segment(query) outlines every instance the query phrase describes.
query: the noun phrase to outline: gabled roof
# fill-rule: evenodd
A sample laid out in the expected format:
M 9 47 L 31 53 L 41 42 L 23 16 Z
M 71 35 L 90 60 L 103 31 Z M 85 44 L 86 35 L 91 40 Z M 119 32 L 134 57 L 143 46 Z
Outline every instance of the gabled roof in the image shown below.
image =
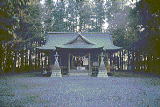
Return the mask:
M 75 38 L 65 44 L 64 44 L 60 46 L 56 46 L 59 48 L 75 48 L 73 49 L 78 48 L 85 48 L 83 49 L 90 48 L 100 48 L 102 47 L 97 47 L 96 44 L 93 43 L 89 40 L 80 34 L 78 34 Z
M 74 48 L 79 49 L 102 48 L 105 50 L 112 50 L 119 49 L 122 47 L 118 47 L 114 45 L 112 40 L 112 36 L 106 33 L 94 33 L 96 32 L 89 33 L 91 32 L 85 33 L 81 33 L 81 34 L 70 32 L 49 32 L 47 35 L 47 41 L 45 45 L 41 47 L 37 47 L 38 49 L 47 50 L 54 50 L 58 47 L 59 48 Z
M 67 43 L 66 42 L 66 46 L 68 44 L 80 44 L 78 43 L 83 44 L 93 44 L 91 45 L 95 44 L 93 43 L 89 40 L 80 34 L 78 34 L 78 36 L 74 39 L 70 41 Z

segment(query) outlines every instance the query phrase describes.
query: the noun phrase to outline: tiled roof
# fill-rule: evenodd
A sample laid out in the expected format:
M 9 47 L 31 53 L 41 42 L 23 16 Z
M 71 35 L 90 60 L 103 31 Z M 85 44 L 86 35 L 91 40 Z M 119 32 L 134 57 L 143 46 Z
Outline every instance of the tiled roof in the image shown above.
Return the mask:
M 89 33 L 81 33 L 81 34 L 70 32 L 49 32 L 47 36 L 47 41 L 45 45 L 41 47 L 37 47 L 38 49 L 47 50 L 54 50 L 57 48 L 55 47 L 62 48 L 67 48 L 82 49 L 99 48 L 103 48 L 105 50 L 112 50 L 119 49 L 122 47 L 118 47 L 114 45 L 112 40 L 112 36 L 106 33 L 95 33 L 97 32 L 92 33 L 88 32 Z

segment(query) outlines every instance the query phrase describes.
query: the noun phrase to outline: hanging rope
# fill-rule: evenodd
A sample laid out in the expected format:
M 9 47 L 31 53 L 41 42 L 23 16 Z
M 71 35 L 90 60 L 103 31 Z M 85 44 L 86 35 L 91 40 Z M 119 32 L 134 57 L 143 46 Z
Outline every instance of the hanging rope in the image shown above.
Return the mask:
M 86 57 L 90 55 L 88 54 L 87 54 L 83 56 L 75 56 L 71 54 L 73 57 L 74 58 L 86 58 Z

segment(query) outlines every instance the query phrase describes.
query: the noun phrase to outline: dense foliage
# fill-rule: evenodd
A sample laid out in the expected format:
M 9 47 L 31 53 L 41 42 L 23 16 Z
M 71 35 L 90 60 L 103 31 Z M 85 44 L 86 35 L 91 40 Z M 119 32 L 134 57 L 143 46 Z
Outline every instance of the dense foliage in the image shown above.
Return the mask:
M 160 9 L 160 5 L 159 7 L 160 2 L 155 0 L 1 0 L 0 5 L 0 50 L 1 54 L 0 59 L 4 57 L 5 51 L 11 58 L 11 50 L 15 50 L 15 47 L 19 46 L 30 45 L 27 47 L 32 47 L 31 42 L 35 40 L 43 39 L 46 32 L 103 32 L 107 32 L 113 35 L 114 44 L 122 47 L 129 48 L 133 48 L 139 51 L 139 50 L 146 54 L 152 55 L 158 58 L 160 55 Z
M 26 43 L 31 40 L 35 38 L 39 38 L 43 36 L 47 32 L 51 31 L 60 32 L 106 32 L 114 34 L 114 41 L 116 45 L 123 47 L 132 43 L 137 40 L 137 35 L 138 27 L 134 24 L 136 20 L 132 20 L 133 17 L 129 14 L 133 7 L 125 4 L 130 3 L 133 1 L 123 0 L 119 1 L 111 0 L 59 0 L 43 0 L 43 4 L 38 0 L 31 1 L 27 0 L 23 0 L 19 1 L 12 0 L 10 1 L 4 1 L 4 5 L 2 2 L 1 11 L 3 12 L 1 15 L 5 16 L 4 12 L 8 16 L 4 18 L 5 20 L 9 19 L 11 21 L 5 21 L 6 26 L 2 30 L 2 32 L 7 32 L 1 36 L 0 40 L 14 40 L 24 42 Z M 7 6 L 7 12 L 5 11 Z M 5 36 L 9 34 L 11 36 Z M 8 26 L 6 25 L 11 24 Z
M 139 25 L 142 30 L 139 34 L 139 40 L 140 40 L 138 44 L 134 46 L 138 47 L 144 51 L 157 57 L 159 57 L 160 55 L 160 24 L 160 5 L 159 7 L 160 1 L 145 0 L 141 0 L 143 1 L 138 2 L 136 8 L 133 9 L 133 11 L 136 15 L 133 17 L 138 17 L 138 20 L 136 24 Z M 140 44 L 141 42 L 141 46 Z

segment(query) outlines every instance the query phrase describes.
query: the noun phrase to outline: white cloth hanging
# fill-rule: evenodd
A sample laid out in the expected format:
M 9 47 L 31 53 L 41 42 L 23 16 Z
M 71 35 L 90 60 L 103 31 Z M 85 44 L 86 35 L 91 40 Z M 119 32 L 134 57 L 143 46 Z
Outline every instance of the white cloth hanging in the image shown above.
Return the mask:
M 88 65 L 89 63 L 88 58 L 84 57 L 83 60 L 83 65 Z

